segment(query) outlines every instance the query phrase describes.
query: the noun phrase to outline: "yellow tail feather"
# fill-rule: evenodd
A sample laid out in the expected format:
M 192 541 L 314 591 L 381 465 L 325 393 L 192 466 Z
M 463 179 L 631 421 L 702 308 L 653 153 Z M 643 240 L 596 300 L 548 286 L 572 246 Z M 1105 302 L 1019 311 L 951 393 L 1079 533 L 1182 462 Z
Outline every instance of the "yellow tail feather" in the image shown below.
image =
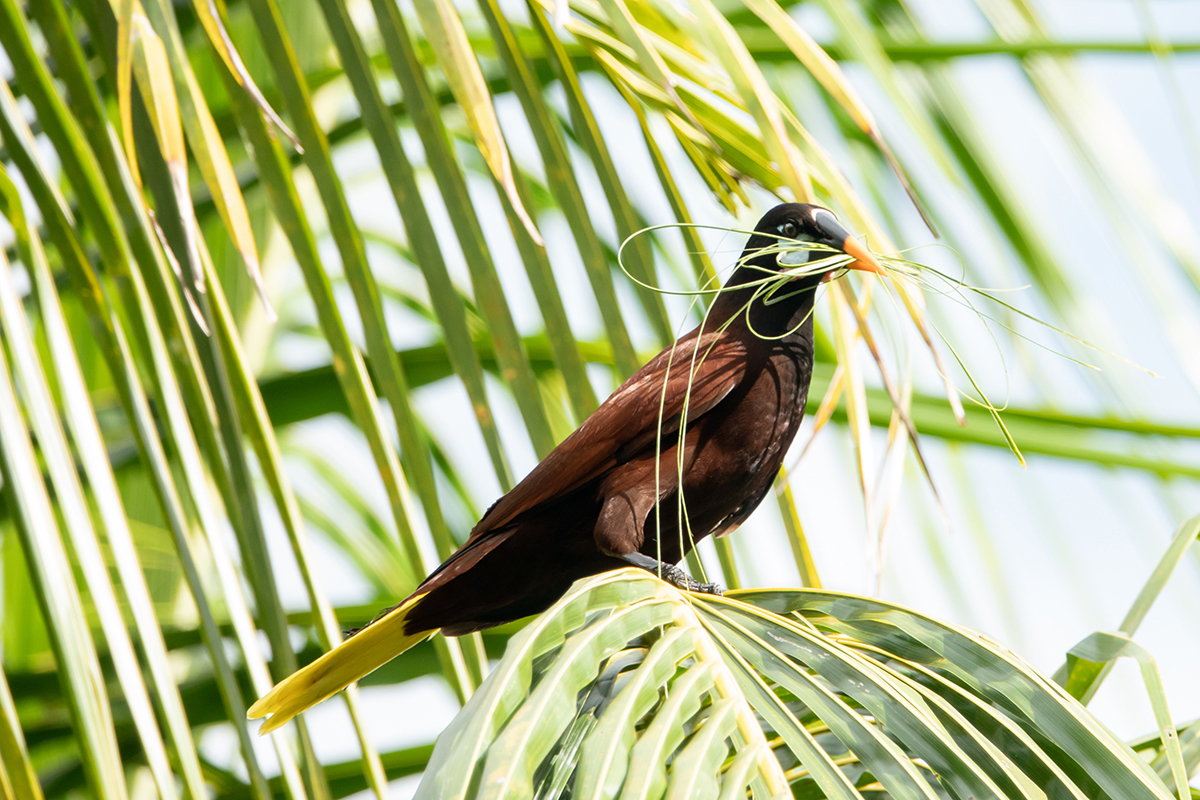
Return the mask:
M 281 727 L 298 714 L 325 700 L 376 669 L 421 641 L 433 635 L 436 631 L 404 634 L 404 624 L 409 613 L 425 595 L 421 594 L 412 598 L 354 635 L 315 661 L 284 679 L 265 696 L 252 705 L 247 714 L 249 719 L 268 717 L 259 730 L 261 736 Z

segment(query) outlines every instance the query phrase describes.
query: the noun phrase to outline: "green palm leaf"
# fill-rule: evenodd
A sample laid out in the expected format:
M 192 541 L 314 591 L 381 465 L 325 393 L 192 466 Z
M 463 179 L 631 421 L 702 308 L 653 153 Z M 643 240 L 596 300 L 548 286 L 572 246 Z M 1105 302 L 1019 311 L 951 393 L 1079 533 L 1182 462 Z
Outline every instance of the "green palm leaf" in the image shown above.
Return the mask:
M 720 597 L 683 593 L 639 571 L 626 570 L 581 582 L 563 599 L 513 639 L 496 669 L 437 742 L 417 797 L 486 798 L 566 796 L 591 798 L 816 796 L 858 798 L 865 792 L 898 798 L 1007 797 L 1167 798 L 1171 796 L 1156 773 L 1070 696 L 1001 646 L 980 635 L 894 605 L 846 594 L 807 590 L 747 590 Z

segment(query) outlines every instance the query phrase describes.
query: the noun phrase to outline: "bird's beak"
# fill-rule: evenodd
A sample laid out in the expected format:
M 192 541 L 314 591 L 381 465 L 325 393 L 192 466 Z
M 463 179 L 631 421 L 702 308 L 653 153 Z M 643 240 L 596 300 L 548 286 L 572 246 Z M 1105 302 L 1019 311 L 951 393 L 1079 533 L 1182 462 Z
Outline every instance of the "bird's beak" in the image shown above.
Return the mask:
M 840 246 L 840 249 L 848 255 L 852 256 L 856 259 L 848 264 L 848 268 L 871 272 L 882 275 L 884 271 L 883 267 L 864 245 L 849 235 Z
M 838 248 L 855 259 L 846 266 L 850 269 L 855 269 L 884 275 L 884 268 L 865 246 L 849 234 L 832 213 L 824 209 L 817 209 L 812 217 L 816 226 L 830 246 Z

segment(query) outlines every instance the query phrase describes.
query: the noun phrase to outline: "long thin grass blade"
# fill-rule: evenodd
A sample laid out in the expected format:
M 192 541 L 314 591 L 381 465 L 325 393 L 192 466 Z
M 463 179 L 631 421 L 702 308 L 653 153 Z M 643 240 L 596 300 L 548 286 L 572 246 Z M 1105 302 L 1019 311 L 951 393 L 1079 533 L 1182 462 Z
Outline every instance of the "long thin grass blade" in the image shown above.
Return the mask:
M 233 717 L 245 708 L 231 670 L 192 557 L 186 517 L 127 340 L 74 233 L 67 208 L 33 154 L 31 136 L 20 117 L 12 115 L 10 102 L 0 102 L 0 131 L 35 198 L 77 292 L 88 313 L 88 319 L 120 393 L 123 405 L 132 418 L 138 446 L 152 467 L 156 494 L 172 532 L 187 581 L 203 624 L 205 642 L 221 680 L 222 699 Z M 266 787 L 245 726 L 237 726 L 242 752 L 257 796 L 265 798 Z M 71 147 L 63 147 L 59 153 L 79 154 L 79 141 L 68 122 L 55 129 Z M 74 161 L 82 179 L 90 175 L 86 158 Z M 95 203 L 100 222 L 113 219 L 103 213 L 103 203 Z M 50 98 L 41 94 L 51 114 L 58 110 Z M 0 86 L 0 99 L 11 98 L 5 87 Z M 101 238 L 113 246 L 120 245 L 112 236 Z M 43 83 L 31 81 L 28 87 L 44 88 Z M 56 116 L 52 118 L 58 123 L 71 118 Z M 165 356 L 156 363 L 161 367 L 166 361 Z
M 204 179 L 228 234 L 239 252 L 269 320 L 275 320 L 275 313 L 266 293 L 253 232 L 237 178 L 219 131 L 193 71 L 180 35 L 172 7 L 163 0 L 148 0 L 142 5 L 151 24 L 162 41 L 170 65 L 169 74 L 175 85 L 179 116 L 195 163 Z M 193 214 L 189 198 L 181 207 L 189 214 Z
M 538 245 L 543 244 L 540 233 L 517 194 L 506 144 L 483 75 L 467 37 L 457 10 L 449 0 L 433 0 L 428 3 L 417 4 L 416 9 L 427 38 L 437 57 L 438 63 L 452 91 L 464 109 L 481 153 L 531 237 Z
M 635 210 L 618 175 L 609 149 L 600 131 L 592 107 L 583 91 L 578 74 L 566 53 L 563 44 L 553 31 L 545 14 L 532 1 L 527 4 L 554 70 L 565 92 L 574 136 L 591 158 L 615 221 L 618 237 L 624 242 L 640 228 Z M 655 262 L 648 241 L 638 238 L 634 256 L 630 263 L 635 278 L 644 283 L 656 285 L 653 275 Z M 660 338 L 669 341 L 674 338 L 661 296 L 655 294 L 653 303 L 647 303 L 645 290 L 639 290 L 639 296 Z M 615 338 L 610 334 L 609 338 L 620 351 L 624 346 L 620 337 Z M 667 326 L 666 330 L 661 330 L 664 322 Z
M 873 482 L 869 474 L 870 466 L 873 462 L 870 425 L 866 402 L 865 387 L 859 358 L 856 347 L 857 333 L 851 321 L 853 300 L 847 299 L 842 290 L 841 282 L 835 282 L 830 286 L 829 295 L 832 311 L 834 342 L 839 364 L 843 366 L 846 373 L 846 412 L 855 449 L 857 473 L 863 496 L 869 528 L 873 528 L 875 511 Z
M 775 482 L 775 490 L 788 539 L 799 574 L 802 587 L 821 588 L 821 583 L 814 560 L 811 553 L 788 477 L 788 470 L 782 469 Z
M 122 800 L 128 796 L 107 693 L 93 642 L 50 501 L 10 375 L 9 361 L 0 347 L 0 474 L 3 478 L 7 500 L 15 518 L 39 605 L 47 626 L 89 784 L 102 796 Z
M 546 249 L 535 244 L 518 224 L 510 204 L 505 203 L 505 212 L 541 312 L 546 333 L 556 365 L 561 374 L 563 388 L 576 420 L 583 421 L 598 407 L 599 402 L 586 371 L 586 366 L 577 340 L 571 327 L 561 293 Z M 517 174 L 517 189 L 527 202 L 530 194 L 524 175 Z M 566 424 L 561 436 L 555 431 L 555 441 L 562 441 L 575 427 L 565 420 Z M 547 414 L 553 413 L 555 405 L 546 401 Z M 546 385 L 543 375 L 541 385 L 544 393 Z
M 62 309 L 56 288 L 40 240 L 20 209 L 19 196 L 7 175 L 0 171 L 0 192 L 7 206 L 5 212 L 17 233 L 24 261 L 30 276 L 72 437 L 78 450 L 121 581 L 150 670 L 150 676 L 163 711 L 176 756 L 181 763 L 184 783 L 192 797 L 202 797 L 205 790 L 199 760 L 181 697 L 169 664 L 161 629 L 153 611 L 153 602 L 139 561 L 100 430 Z
M 790 189 L 797 201 L 810 203 L 813 197 L 808 168 L 800 152 L 788 138 L 779 108 L 778 100 L 768 87 L 757 65 L 732 26 L 709 0 L 699 0 L 694 4 L 699 32 L 705 37 L 711 50 L 716 54 L 732 77 L 742 101 L 747 104 L 758 125 L 766 149 L 779 173 L 782 185 Z
M 117 46 L 116 50 L 117 78 L 117 100 L 121 134 L 125 149 L 126 158 L 129 163 L 136 165 L 134 134 L 132 118 L 132 86 L 134 38 L 133 27 L 134 11 L 138 4 L 136 0 L 121 0 L 116 4 L 115 13 L 117 21 Z M 136 166 L 134 176 L 137 181 Z
M 178 111 L 178 104 L 165 47 L 140 11 L 133 18 L 135 37 L 133 52 L 134 74 L 161 153 L 169 174 L 169 182 L 179 214 L 178 224 L 184 236 L 184 251 L 175 257 L 199 264 L 198 236 L 199 232 L 192 205 L 188 177 L 188 165 L 182 125 Z M 200 318 L 200 313 L 192 292 L 204 293 L 205 289 L 202 275 L 193 287 L 184 282 L 184 276 L 176 263 L 175 272 L 195 317 Z M 171 250 L 164 248 L 169 255 Z
M 0 327 L 13 358 L 17 376 L 27 403 L 32 428 L 47 466 L 56 499 L 75 552 L 75 561 L 81 568 L 114 664 L 121 690 L 127 703 L 158 791 L 165 800 L 173 800 L 178 796 L 163 740 L 143 677 L 89 513 L 72 454 L 55 411 L 56 407 L 47 384 L 31 333 L 26 324 L 22 306 L 13 287 L 9 266 L 0 255 Z M 74 400 L 86 403 L 86 396 Z
M 25 739 L 21 728 L 12 694 L 3 671 L 0 671 L 0 762 L 4 766 L 0 771 L 0 782 L 13 800 L 43 800 L 43 792 L 35 770 L 30 759 Z
M 193 8 L 207 36 L 211 47 L 220 57 L 241 88 L 253 101 L 255 105 L 274 128 L 285 136 L 296 150 L 302 153 L 303 149 L 298 139 L 269 104 L 262 92 L 257 86 L 245 65 L 225 26 L 215 0 L 194 0 Z
M 212 269 L 211 260 L 206 256 L 203 261 L 208 273 L 209 292 L 218 334 L 230 369 L 231 382 L 241 417 L 247 424 L 246 434 L 254 447 L 260 465 L 282 519 L 314 613 L 318 638 L 325 650 L 331 649 L 342 641 L 341 630 L 323 588 L 318 583 L 313 559 L 310 553 L 299 505 L 284 471 L 280 449 L 245 354 L 221 285 Z M 386 778 L 377 751 L 370 744 L 361 723 L 357 687 L 350 687 L 346 698 L 362 751 L 366 775 L 376 795 L 382 799 L 385 795 Z
M 409 234 L 409 239 L 430 290 L 430 295 L 457 370 L 470 398 L 501 486 L 507 490 L 514 482 L 499 436 L 478 362 L 471 347 L 466 317 L 448 272 L 406 157 L 389 116 L 380 111 L 383 103 L 356 34 L 349 25 L 346 12 L 330 6 L 330 12 L 358 94 L 364 98 L 365 112 L 375 119 L 372 135 Z M 380 0 L 374 4 L 378 18 L 389 22 L 382 26 L 384 42 L 425 146 L 427 160 L 433 169 L 444 197 L 454 206 L 450 218 L 462 226 L 474 219 L 463 179 L 451 155 L 445 135 L 423 76 L 423 68 L 412 53 L 406 29 L 394 2 Z M 295 85 L 290 102 L 294 114 L 308 114 L 309 93 L 298 76 L 290 78 Z M 348 217 L 339 233 L 344 260 L 352 251 L 357 263 L 366 257 L 353 245 L 354 229 Z M 459 234 L 470 261 L 483 256 L 481 233 L 476 224 L 472 235 Z M 322 147 L 321 171 L 332 173 L 326 139 L 313 120 L 309 137 Z M 339 202 L 336 175 L 324 176 L 326 203 Z M 531 430 L 539 430 L 536 405 L 527 401 L 521 410 L 529 412 Z M 383 388 L 395 391 L 401 377 L 399 373 Z M 374 361 L 384 358 L 384 353 L 368 349 Z M 405 398 L 398 396 L 391 402 L 406 405 Z M 374 282 L 369 275 L 362 276 L 368 286 Z M 276 71 L 285 68 L 281 60 L 277 59 Z M 384 341 L 371 339 L 379 349 Z

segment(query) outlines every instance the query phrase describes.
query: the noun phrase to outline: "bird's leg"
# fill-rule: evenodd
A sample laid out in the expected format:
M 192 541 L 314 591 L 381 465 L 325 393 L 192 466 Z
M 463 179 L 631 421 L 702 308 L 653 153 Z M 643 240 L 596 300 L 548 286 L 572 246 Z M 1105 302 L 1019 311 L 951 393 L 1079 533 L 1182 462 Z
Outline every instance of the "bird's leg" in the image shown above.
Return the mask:
M 723 594 L 723 590 L 717 583 L 702 583 L 694 579 L 683 570 L 675 565 L 659 561 L 651 557 L 635 551 L 618 557 L 631 564 L 654 574 L 678 588 L 688 591 L 719 595 Z

